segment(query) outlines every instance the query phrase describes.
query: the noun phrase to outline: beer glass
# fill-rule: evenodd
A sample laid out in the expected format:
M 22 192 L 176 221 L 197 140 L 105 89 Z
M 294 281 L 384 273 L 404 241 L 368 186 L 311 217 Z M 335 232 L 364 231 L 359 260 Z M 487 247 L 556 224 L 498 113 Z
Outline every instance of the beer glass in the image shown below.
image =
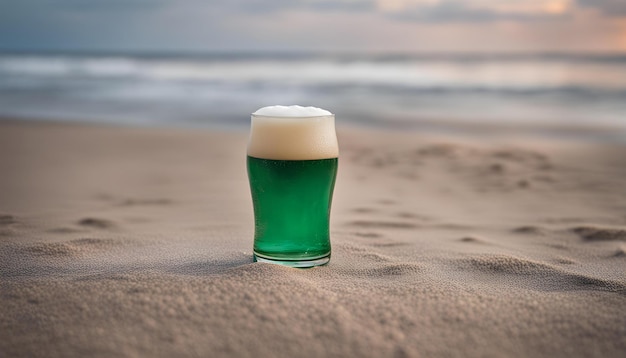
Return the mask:
M 293 267 L 311 267 L 329 263 L 331 251 L 329 232 L 329 221 L 331 205 L 338 164 L 338 146 L 335 130 L 334 115 L 322 110 L 324 114 L 310 116 L 305 114 L 318 112 L 293 113 L 288 110 L 274 113 L 260 110 L 251 116 L 251 127 L 247 155 L 247 167 L 253 203 L 255 227 L 254 240 L 254 261 L 275 263 Z

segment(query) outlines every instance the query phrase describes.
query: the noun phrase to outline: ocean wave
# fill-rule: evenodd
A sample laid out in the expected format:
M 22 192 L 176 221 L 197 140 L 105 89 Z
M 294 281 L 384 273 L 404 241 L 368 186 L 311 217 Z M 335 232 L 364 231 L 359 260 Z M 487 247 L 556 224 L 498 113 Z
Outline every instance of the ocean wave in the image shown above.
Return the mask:
M 271 104 L 306 104 L 329 108 L 357 121 L 386 123 L 386 118 L 433 118 L 504 121 L 550 121 L 564 123 L 611 123 L 622 127 L 626 126 L 626 58 L 503 56 L 474 57 L 468 56 L 447 57 L 345 56 L 303 56 L 236 55 L 188 56 L 72 55 L 0 54 L 0 115 L 67 118 L 95 118 L 144 123 L 215 123 L 226 120 L 241 123 L 242 113 L 250 113 L 260 106 Z
M 191 81 L 210 83 L 264 83 L 297 86 L 381 86 L 423 89 L 434 88 L 504 90 L 516 90 L 584 88 L 621 91 L 626 89 L 626 62 L 605 63 L 540 61 L 531 59 L 523 61 L 491 61 L 477 62 L 415 61 L 378 62 L 374 60 L 357 60 L 342 62 L 325 59 L 302 59 L 298 61 L 287 61 L 283 59 L 273 59 L 241 61 L 155 58 L 110 57 L 40 56 L 6 56 L 0 56 L 0 75 L 27 79 L 38 78 L 44 80 L 86 78 L 95 80 L 128 79 L 172 82 Z

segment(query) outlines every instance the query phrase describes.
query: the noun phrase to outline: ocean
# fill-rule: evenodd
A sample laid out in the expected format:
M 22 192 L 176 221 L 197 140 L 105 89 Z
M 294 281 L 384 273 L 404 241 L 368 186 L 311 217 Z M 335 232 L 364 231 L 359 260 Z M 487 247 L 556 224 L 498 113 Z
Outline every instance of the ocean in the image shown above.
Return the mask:
M 328 109 L 337 115 L 337 122 L 368 126 L 431 129 L 459 123 L 467 128 L 490 126 L 518 126 L 526 128 L 608 128 L 612 136 L 626 138 L 626 55 L 389 55 L 265 53 L 224 53 L 193 55 L 120 54 L 0 53 L 0 117 L 106 123 L 140 126 L 158 126 L 226 128 L 247 128 L 250 113 L 265 105 L 278 104 L 311 105 Z

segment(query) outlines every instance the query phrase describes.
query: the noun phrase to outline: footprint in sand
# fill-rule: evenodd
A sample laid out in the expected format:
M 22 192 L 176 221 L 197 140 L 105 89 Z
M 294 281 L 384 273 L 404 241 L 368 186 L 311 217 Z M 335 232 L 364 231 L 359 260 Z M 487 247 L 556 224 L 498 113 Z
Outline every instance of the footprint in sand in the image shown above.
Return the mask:
M 409 245 L 407 243 L 396 241 L 386 240 L 388 241 L 379 241 L 370 243 L 371 246 L 385 248 L 392 247 L 405 246 Z
M 95 238 L 83 238 L 64 242 L 42 243 L 36 243 L 25 248 L 24 251 L 41 256 L 63 257 L 80 255 L 89 253 L 95 251 L 100 251 L 107 250 L 126 245 L 126 242 L 122 240 Z
M 405 222 L 391 221 L 367 220 L 356 220 L 349 223 L 350 225 L 365 228 L 393 229 L 414 229 L 418 227 L 418 226 L 412 223 Z
M 11 227 L 13 224 L 17 223 L 17 221 L 14 216 L 10 215 L 0 215 L 0 237 L 9 237 L 14 235 L 15 233 L 15 229 Z
M 27 253 L 34 254 L 40 256 L 51 256 L 56 257 L 71 256 L 75 254 L 76 250 L 72 247 L 66 243 L 37 243 L 39 244 L 34 244 L 24 249 Z
M 501 174 L 505 173 L 506 169 L 506 167 L 504 164 L 500 163 L 492 163 L 488 168 L 488 170 L 492 173 L 497 174 Z
M 79 225 L 87 227 L 102 229 L 107 229 L 114 228 L 116 225 L 111 221 L 103 219 L 93 218 L 82 218 L 78 223 Z
M 479 270 L 479 271 L 503 274 L 530 275 L 539 274 L 543 272 L 548 272 L 554 269 L 545 264 L 511 256 L 503 255 L 481 255 L 481 256 L 458 260 L 457 263 L 464 268 L 471 267 Z
M 512 232 L 515 233 L 522 234 L 540 236 L 546 236 L 548 232 L 544 229 L 540 227 L 536 226 L 523 226 L 513 229 Z
M 488 243 L 487 241 L 481 238 L 474 236 L 466 236 L 461 238 L 457 241 L 460 241 L 466 243 L 486 244 Z
M 582 239 L 588 242 L 609 241 L 626 241 L 626 229 L 606 228 L 595 226 L 582 226 L 570 230 L 579 235 Z
M 375 262 L 388 262 L 392 261 L 392 258 L 388 256 L 382 254 L 371 252 L 370 253 L 366 253 L 359 256 L 361 257 Z
M 476 185 L 477 189 L 482 192 L 488 192 L 499 191 L 508 192 L 514 190 L 527 190 L 544 187 L 556 181 L 552 176 L 547 176 L 544 170 L 549 170 L 552 166 L 548 157 L 540 153 L 530 151 L 514 149 L 506 149 L 508 150 L 485 151 L 474 151 L 474 161 L 467 161 L 467 163 L 460 163 L 461 168 L 477 180 Z
M 184 263 L 175 263 L 165 271 L 172 273 L 195 276 L 202 276 L 212 274 L 223 273 L 230 270 L 235 270 L 239 267 L 243 267 L 245 265 L 249 265 L 254 263 L 253 259 L 248 255 L 241 255 L 225 260 L 207 261 L 203 261 Z
M 8 226 L 17 222 L 14 216 L 10 215 L 0 215 L 0 226 Z
M 470 230 L 475 229 L 475 227 L 471 225 L 466 224 L 450 223 L 437 223 L 439 224 L 434 224 L 430 225 L 430 227 L 439 229 L 452 230 Z
M 357 232 L 353 234 L 356 236 L 366 238 L 379 238 L 383 236 L 382 234 L 374 232 Z
M 550 159 L 546 155 L 537 152 L 520 149 L 507 149 L 503 150 L 497 150 L 492 152 L 491 156 L 499 159 L 513 163 L 526 163 L 531 165 L 537 168 L 543 168 L 547 169 L 551 168 Z
M 352 234 L 358 237 L 367 239 L 366 244 L 370 246 L 377 247 L 385 248 L 390 247 L 404 246 L 409 245 L 404 242 L 396 241 L 384 238 L 384 235 L 376 232 L 356 232 Z
M 551 218 L 547 218 L 543 220 L 545 223 L 556 224 L 564 224 L 581 222 L 585 221 L 585 218 L 577 217 L 555 217 Z
M 365 214 L 374 213 L 378 212 L 378 210 L 374 208 L 362 207 L 357 208 L 353 209 L 353 212 L 361 214 Z
M 397 264 L 388 264 L 381 267 L 370 269 L 364 270 L 364 272 L 374 277 L 378 277 L 382 278 L 390 276 L 397 276 L 421 272 L 425 269 L 420 265 L 416 264 L 404 263 L 399 263 Z
M 367 245 L 379 248 L 389 248 L 408 245 L 406 243 L 383 238 L 385 231 L 396 229 L 404 230 L 418 228 L 416 224 L 407 221 L 362 219 L 350 222 L 349 225 L 357 227 L 361 229 L 366 229 L 363 231 L 358 231 L 353 233 L 355 236 L 368 239 L 367 241 Z M 376 213 L 380 210 L 364 207 L 354 209 L 355 212 L 362 214 Z M 398 217 L 407 219 L 416 217 L 415 214 L 404 212 L 400 215 L 395 215 Z M 371 228 L 371 231 L 366 230 Z
M 572 259 L 565 257 L 558 257 L 553 260 L 555 263 L 569 265 L 578 263 L 578 262 Z
M 66 227 L 57 227 L 59 228 L 54 228 L 47 230 L 47 232 L 57 234 L 69 234 L 82 232 L 83 231 L 78 229 Z
M 431 145 L 418 149 L 416 153 L 420 156 L 425 157 L 434 157 L 455 158 L 461 155 L 464 151 L 468 152 L 468 149 L 454 144 L 440 143 L 442 144 L 435 144 Z
M 127 199 L 121 202 L 119 206 L 163 206 L 172 204 L 173 202 L 172 200 L 164 198 L 154 198 L 152 199 Z
M 571 251 L 571 247 L 567 245 L 559 243 L 556 243 L 548 242 L 543 244 L 545 245 L 545 246 L 559 250 L 567 251 Z
M 580 274 L 566 272 L 557 267 L 542 263 L 526 259 L 505 255 L 482 255 L 474 258 L 456 260 L 456 265 L 464 270 L 469 270 L 473 269 L 483 273 L 497 275 L 505 278 L 507 282 L 511 282 L 511 275 L 515 276 L 514 280 L 516 285 L 525 284 L 543 290 L 594 290 L 614 292 L 622 295 L 626 295 L 626 285 L 620 282 L 609 280 L 600 279 Z
M 622 246 L 623 247 L 619 247 L 611 256 L 612 257 L 620 257 L 625 258 L 626 256 L 626 247 Z
M 425 215 L 418 214 L 413 212 L 405 211 L 401 211 L 403 212 L 397 212 L 396 217 L 404 219 L 416 219 L 422 221 L 432 221 L 433 219 Z
M 361 268 L 353 268 L 343 271 L 350 276 L 363 276 L 374 279 L 389 279 L 393 277 L 397 277 L 410 274 L 419 273 L 424 271 L 424 267 L 418 264 L 406 263 L 386 263 L 391 260 L 385 258 L 380 260 L 373 260 L 380 264 L 380 266 L 374 267 L 369 266 Z

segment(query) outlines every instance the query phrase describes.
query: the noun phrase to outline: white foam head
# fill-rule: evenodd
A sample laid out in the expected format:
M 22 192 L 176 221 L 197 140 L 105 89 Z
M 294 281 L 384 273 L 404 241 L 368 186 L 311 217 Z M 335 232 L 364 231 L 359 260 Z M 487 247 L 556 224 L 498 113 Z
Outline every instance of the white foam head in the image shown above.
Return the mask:
M 310 106 L 306 107 L 296 105 L 288 106 L 276 105 L 274 106 L 269 106 L 258 109 L 257 111 L 253 113 L 254 115 L 274 117 L 306 117 L 325 116 L 329 116 L 333 114 L 326 110 L 319 108 Z
M 312 160 L 334 158 L 338 157 L 338 145 L 335 130 L 334 114 L 326 110 L 313 107 L 291 106 L 271 106 L 261 108 L 252 114 L 251 129 L 247 152 L 249 156 L 264 159 L 289 160 Z

